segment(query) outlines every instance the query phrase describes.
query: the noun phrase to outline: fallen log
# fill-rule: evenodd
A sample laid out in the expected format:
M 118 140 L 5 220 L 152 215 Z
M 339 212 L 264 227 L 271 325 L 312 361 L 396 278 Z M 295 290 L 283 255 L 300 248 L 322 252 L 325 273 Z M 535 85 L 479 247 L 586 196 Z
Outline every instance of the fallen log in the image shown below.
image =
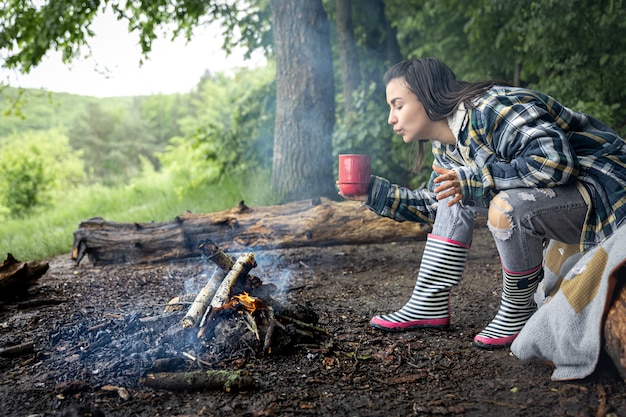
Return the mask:
M 0 266 L 0 296 L 4 298 L 24 292 L 33 282 L 45 274 L 49 268 L 49 264 L 45 262 L 22 262 L 14 258 L 14 256 L 9 252 L 5 261 Z
M 140 380 L 142 384 L 152 388 L 176 391 L 195 391 L 205 389 L 221 389 L 227 392 L 234 390 L 239 390 L 253 385 L 254 381 L 253 377 L 246 371 L 206 370 L 202 371 L 178 372 L 162 372 L 149 374 Z
M 604 330 L 605 350 L 615 365 L 621 377 L 626 380 L 626 280 L 626 260 L 622 265 L 613 271 L 611 279 L 617 284 L 615 289 L 614 296 L 607 313 L 604 325 Z
M 78 265 L 85 255 L 95 264 L 132 263 L 154 263 L 201 256 L 197 247 L 198 241 L 209 238 L 224 250 L 268 249 L 378 243 L 424 240 L 430 230 L 430 225 L 413 222 L 399 222 L 378 216 L 356 201 L 335 202 L 324 198 L 313 200 L 305 200 L 282 205 L 261 207 L 246 207 L 241 205 L 235 208 L 216 213 L 200 214 L 185 213 L 171 221 L 159 223 L 119 223 L 107 221 L 101 218 L 94 218 L 81 222 L 75 232 L 71 256 Z

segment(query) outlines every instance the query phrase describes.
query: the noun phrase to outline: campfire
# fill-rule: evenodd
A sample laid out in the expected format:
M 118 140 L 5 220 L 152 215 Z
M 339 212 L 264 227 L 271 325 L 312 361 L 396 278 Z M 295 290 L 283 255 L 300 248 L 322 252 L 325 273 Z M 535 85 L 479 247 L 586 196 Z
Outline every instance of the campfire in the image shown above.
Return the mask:
M 285 334 L 290 339 L 313 339 L 326 332 L 315 325 L 318 319 L 317 314 L 306 305 L 289 303 L 279 292 L 275 284 L 264 284 L 260 278 L 248 273 L 257 266 L 253 252 L 245 253 L 235 260 L 222 251 L 210 240 L 202 240 L 198 245 L 204 256 L 218 267 L 216 272 L 198 294 L 182 321 L 183 327 L 188 328 L 198 327 L 197 337 L 204 346 L 211 347 L 218 341 L 215 337 L 220 325 L 224 326 L 224 322 L 235 322 L 243 320 L 251 334 L 259 341 L 263 341 L 261 350 L 255 349 L 256 353 L 270 354 L 276 345 L 279 349 L 285 346 Z M 277 330 L 283 333 L 282 343 L 277 343 L 282 340 L 274 335 Z
M 316 343 L 328 333 L 317 325 L 318 316 L 307 304 L 290 300 L 275 284 L 264 283 L 262 279 L 249 273 L 257 266 L 253 252 L 244 253 L 236 259 L 229 256 L 210 240 L 206 239 L 199 242 L 198 247 L 205 258 L 215 264 L 217 268 L 206 284 L 189 302 L 183 295 L 171 299 L 166 308 L 169 312 L 190 306 L 178 326 L 187 339 L 192 339 L 203 349 L 194 356 L 185 352 L 186 357 L 204 366 L 205 370 L 195 373 L 191 378 L 188 372 L 169 372 L 149 373 L 141 382 L 154 388 L 176 389 L 193 389 L 188 384 L 191 380 L 205 388 L 215 384 L 221 388 L 227 380 L 229 389 L 250 383 L 250 376 L 236 371 L 210 371 L 205 369 L 226 360 L 244 361 L 250 358 L 288 352 L 299 345 Z

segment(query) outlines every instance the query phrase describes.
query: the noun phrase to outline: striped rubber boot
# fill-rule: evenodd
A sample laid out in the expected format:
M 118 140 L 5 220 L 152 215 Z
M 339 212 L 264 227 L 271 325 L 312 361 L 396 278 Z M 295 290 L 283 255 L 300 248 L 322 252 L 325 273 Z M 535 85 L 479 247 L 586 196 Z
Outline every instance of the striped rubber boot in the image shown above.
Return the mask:
M 503 270 L 503 289 L 500 307 L 494 319 L 489 323 L 485 329 L 474 338 L 474 345 L 481 348 L 490 349 L 510 346 L 528 320 L 537 309 L 534 299 L 534 294 L 543 276 L 543 269 L 541 265 L 531 270 L 519 273 Z
M 370 322 L 371 326 L 386 331 L 401 331 L 419 328 L 444 328 L 450 325 L 449 311 L 449 289 L 460 281 L 465 265 L 470 244 L 465 244 L 431 234 L 429 233 L 422 258 L 417 280 L 410 300 L 397 312 L 373 317 Z

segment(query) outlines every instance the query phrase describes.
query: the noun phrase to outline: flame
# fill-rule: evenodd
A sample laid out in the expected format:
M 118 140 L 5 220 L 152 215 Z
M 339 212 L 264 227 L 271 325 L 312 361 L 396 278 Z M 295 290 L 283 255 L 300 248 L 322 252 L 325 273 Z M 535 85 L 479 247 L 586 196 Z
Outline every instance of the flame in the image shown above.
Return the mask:
M 239 303 L 242 306 L 251 313 L 255 313 L 253 312 L 257 310 L 258 307 L 257 304 L 258 299 L 254 297 L 249 296 L 248 292 L 243 292 L 243 294 L 235 295 L 232 298 L 236 299 Z

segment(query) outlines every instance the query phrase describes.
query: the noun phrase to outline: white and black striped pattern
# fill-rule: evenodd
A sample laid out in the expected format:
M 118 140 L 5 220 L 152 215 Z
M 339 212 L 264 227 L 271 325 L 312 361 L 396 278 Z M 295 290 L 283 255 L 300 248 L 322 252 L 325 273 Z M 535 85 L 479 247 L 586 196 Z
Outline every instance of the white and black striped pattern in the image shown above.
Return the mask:
M 528 320 L 537 309 L 534 299 L 534 295 L 539 283 L 543 277 L 543 268 L 538 268 L 532 272 L 524 274 L 517 274 L 505 271 L 503 273 L 503 290 L 500 307 L 495 317 L 482 332 L 478 333 L 478 337 L 492 339 L 508 338 L 519 333 Z
M 467 258 L 468 248 L 459 246 L 440 238 L 431 236 L 427 239 L 416 283 L 410 299 L 401 309 L 393 313 L 379 316 L 384 320 L 397 323 L 411 321 L 444 318 L 449 317 L 449 296 L 450 288 L 458 283 L 462 276 Z

